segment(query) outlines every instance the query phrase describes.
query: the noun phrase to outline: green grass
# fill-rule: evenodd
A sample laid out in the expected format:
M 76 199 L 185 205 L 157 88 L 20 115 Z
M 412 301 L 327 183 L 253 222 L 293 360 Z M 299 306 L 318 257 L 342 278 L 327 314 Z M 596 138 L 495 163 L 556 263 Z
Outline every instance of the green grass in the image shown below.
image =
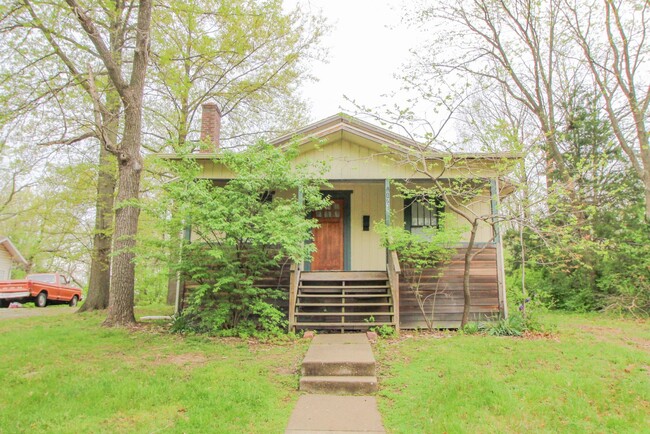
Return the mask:
M 103 316 L 95 314 L 0 320 L 0 433 L 154 433 L 180 433 L 203 432 L 228 433 L 283 432 L 297 397 L 297 368 L 306 349 L 306 342 L 281 343 L 274 345 L 243 341 L 169 335 L 156 326 L 148 326 L 136 331 L 107 329 L 100 326 Z M 147 307 L 138 313 L 148 315 L 169 313 L 154 307 Z
M 86 314 L 0 320 L 0 433 L 258 433 L 283 433 L 297 397 L 297 369 L 307 347 L 306 341 L 272 344 L 263 344 L 233 339 L 171 336 L 155 324 L 132 331 L 101 328 L 102 315 Z M 374 348 L 380 366 L 379 406 L 389 433 L 523 432 L 650 432 L 650 328 L 649 323 L 590 315 L 551 314 L 546 320 L 557 324 L 557 332 L 552 338 L 505 338 L 459 334 L 417 335 L 382 341 Z M 168 307 L 150 306 L 138 310 L 138 316 L 169 314 Z
M 375 348 L 380 364 L 380 410 L 389 433 L 473 433 L 534 432 L 593 433 L 602 432 L 633 433 L 650 432 L 650 327 L 648 322 L 616 319 L 593 315 L 573 315 L 551 314 L 544 319 L 557 324 L 557 332 L 553 338 L 533 339 L 460 335 L 451 333 L 434 336 L 415 336 L 381 343 Z

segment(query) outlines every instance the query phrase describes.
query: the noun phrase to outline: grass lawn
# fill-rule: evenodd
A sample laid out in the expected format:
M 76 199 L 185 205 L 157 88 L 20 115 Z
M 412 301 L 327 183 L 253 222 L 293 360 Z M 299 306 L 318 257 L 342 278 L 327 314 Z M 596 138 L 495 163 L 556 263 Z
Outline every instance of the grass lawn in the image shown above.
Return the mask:
M 0 326 L 0 433 L 243 433 L 282 433 L 297 398 L 297 368 L 306 350 L 307 342 L 285 343 L 270 345 L 238 340 L 222 340 L 169 335 L 152 326 L 133 331 L 107 329 L 100 327 L 103 316 L 96 314 L 74 314 L 57 316 L 2 320 Z M 162 314 L 161 310 L 148 308 L 140 311 L 140 315 Z
M 144 326 L 134 332 L 101 328 L 102 314 L 67 315 L 0 320 L 0 433 L 282 433 L 297 399 L 298 367 L 309 342 L 263 344 L 232 339 L 171 336 L 156 326 Z M 553 338 L 504 338 L 443 333 L 432 335 L 403 334 L 400 339 L 380 341 L 374 348 L 379 364 L 380 384 L 379 401 L 386 428 L 392 433 L 519 432 L 650 432 L 650 323 L 609 318 L 596 315 L 551 315 L 546 319 L 559 327 Z M 164 314 L 160 307 L 140 309 L 139 315 Z
M 458 335 L 454 333 L 431 335 L 402 335 L 401 340 L 381 341 L 374 349 L 380 365 L 380 409 L 388 432 L 401 433 L 514 433 L 529 432 L 596 433 L 600 432 L 635 433 L 650 433 L 650 323 L 646 321 L 621 320 L 594 315 L 549 314 L 544 320 L 558 325 L 555 337 L 536 339 Z

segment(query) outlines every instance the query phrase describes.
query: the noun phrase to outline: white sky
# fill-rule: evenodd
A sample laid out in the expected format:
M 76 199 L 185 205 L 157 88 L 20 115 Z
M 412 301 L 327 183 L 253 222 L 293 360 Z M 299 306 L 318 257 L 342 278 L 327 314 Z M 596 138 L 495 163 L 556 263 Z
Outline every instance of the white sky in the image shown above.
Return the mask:
M 285 6 L 290 8 L 299 3 L 305 12 L 322 12 L 333 29 L 324 39 L 323 45 L 329 48 L 329 63 L 316 65 L 311 72 L 320 81 L 307 84 L 302 92 L 312 105 L 311 120 L 316 121 L 342 111 L 353 114 L 354 106 L 345 100 L 344 95 L 364 106 L 376 107 L 384 103 L 394 102 L 382 96 L 398 89 L 400 83 L 392 77 L 407 59 L 409 50 L 417 45 L 417 32 L 405 28 L 400 22 L 405 6 L 413 3 L 405 0 L 285 0 Z

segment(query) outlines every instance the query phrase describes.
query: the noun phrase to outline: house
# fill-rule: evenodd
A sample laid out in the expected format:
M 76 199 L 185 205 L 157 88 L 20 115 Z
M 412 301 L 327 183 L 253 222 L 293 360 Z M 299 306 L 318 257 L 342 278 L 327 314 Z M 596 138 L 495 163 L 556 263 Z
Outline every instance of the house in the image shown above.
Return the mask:
M 399 196 L 395 182 L 411 185 L 432 185 L 431 176 L 418 169 L 424 164 L 432 175 L 442 183 L 462 179 L 478 180 L 474 200 L 463 205 L 475 215 L 494 216 L 502 198 L 513 190 L 499 175 L 519 161 L 518 155 L 481 153 L 455 155 L 453 164 L 449 164 L 449 155 L 425 151 L 413 140 L 367 122 L 342 114 L 337 114 L 275 139 L 270 143 L 281 148 L 297 144 L 300 153 L 294 163 L 327 161 L 329 169 L 325 176 L 333 186 L 322 192 L 332 199 L 331 207 L 313 214 L 321 226 L 313 232 L 316 252 L 310 260 L 283 268 L 260 285 L 277 285 L 288 291 L 288 313 L 290 328 L 341 329 L 361 329 L 376 325 L 391 325 L 401 328 L 421 328 L 428 324 L 438 328 L 454 328 L 459 326 L 463 309 L 463 259 L 470 234 L 470 225 L 457 214 L 458 224 L 468 226 L 455 255 L 440 276 L 440 269 L 418 274 L 416 288 L 411 278 L 415 271 L 399 257 L 399 252 L 388 252 L 381 246 L 379 234 L 373 230 L 373 222 L 384 220 L 387 224 L 401 226 L 413 232 L 421 231 L 423 227 L 437 224 L 438 213 L 416 200 L 405 200 Z M 479 224 L 475 239 L 476 256 L 472 263 L 470 278 L 472 319 L 483 319 L 507 314 L 502 244 L 497 223 L 488 221 Z M 216 148 L 193 155 L 203 168 L 201 176 L 224 184 L 234 176 L 218 159 L 218 141 L 221 122 L 219 111 L 213 103 L 203 108 L 202 140 L 211 140 Z M 179 310 L 191 285 L 179 286 Z M 279 195 L 297 192 L 274 192 Z
M 19 264 L 24 266 L 28 265 L 27 261 L 13 244 L 8 237 L 0 236 L 0 280 L 7 280 L 11 279 L 11 271 L 14 264 Z

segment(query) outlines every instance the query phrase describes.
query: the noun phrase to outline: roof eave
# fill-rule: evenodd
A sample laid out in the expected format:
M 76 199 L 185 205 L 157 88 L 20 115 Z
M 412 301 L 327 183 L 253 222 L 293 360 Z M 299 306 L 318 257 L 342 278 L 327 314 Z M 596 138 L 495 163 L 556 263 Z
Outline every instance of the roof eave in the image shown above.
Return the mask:
M 16 262 L 18 262 L 26 266 L 29 265 L 27 261 L 22 255 L 19 251 L 7 237 L 2 237 L 0 240 L 0 245 L 4 245 Z

